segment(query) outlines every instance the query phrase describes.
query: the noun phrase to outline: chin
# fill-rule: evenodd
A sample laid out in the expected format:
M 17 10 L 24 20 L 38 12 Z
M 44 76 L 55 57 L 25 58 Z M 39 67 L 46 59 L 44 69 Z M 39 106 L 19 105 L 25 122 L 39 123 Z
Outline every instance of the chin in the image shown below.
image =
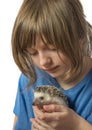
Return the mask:
M 57 78 L 62 76 L 58 74 L 57 74 L 48 74 L 54 78 Z

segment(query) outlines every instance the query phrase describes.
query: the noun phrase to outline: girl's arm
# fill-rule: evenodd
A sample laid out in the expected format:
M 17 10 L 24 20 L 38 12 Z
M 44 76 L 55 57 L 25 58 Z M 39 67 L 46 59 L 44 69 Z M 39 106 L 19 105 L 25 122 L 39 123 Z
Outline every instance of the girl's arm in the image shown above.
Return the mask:
M 14 127 L 18 118 L 16 115 L 14 118 L 13 127 L 13 129 L 11 130 L 14 130 Z

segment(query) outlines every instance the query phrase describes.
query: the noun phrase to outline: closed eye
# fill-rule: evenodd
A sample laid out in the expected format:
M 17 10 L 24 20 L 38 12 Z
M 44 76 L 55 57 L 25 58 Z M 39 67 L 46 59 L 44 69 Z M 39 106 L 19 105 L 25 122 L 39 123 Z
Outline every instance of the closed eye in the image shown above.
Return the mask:
M 52 48 L 50 48 L 50 50 L 55 51 L 58 49 Z
M 37 50 L 32 48 L 27 48 L 28 53 L 33 56 L 34 56 L 38 54 Z
M 31 52 L 30 54 L 31 56 L 35 56 L 39 53 L 37 52 Z
M 48 46 L 48 50 L 54 51 L 58 51 L 57 50 L 54 46 L 50 46 L 49 48 Z

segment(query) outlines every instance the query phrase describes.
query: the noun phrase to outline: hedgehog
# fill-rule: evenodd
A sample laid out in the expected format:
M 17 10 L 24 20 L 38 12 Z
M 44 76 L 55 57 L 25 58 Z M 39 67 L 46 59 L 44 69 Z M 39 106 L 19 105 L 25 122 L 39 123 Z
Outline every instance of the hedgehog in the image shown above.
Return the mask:
M 48 85 L 43 85 L 45 86 L 41 85 L 43 86 L 38 86 L 34 91 L 34 96 L 33 105 L 36 106 L 40 107 L 41 108 L 44 106 L 42 105 L 56 104 L 61 105 L 68 106 L 68 102 L 67 98 L 63 93 L 61 90 L 54 86 Z

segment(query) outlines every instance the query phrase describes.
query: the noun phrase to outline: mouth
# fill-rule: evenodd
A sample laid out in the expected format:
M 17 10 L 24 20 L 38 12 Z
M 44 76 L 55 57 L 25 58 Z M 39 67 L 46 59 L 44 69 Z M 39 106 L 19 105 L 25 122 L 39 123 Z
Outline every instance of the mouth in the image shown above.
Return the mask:
M 45 72 L 52 73 L 56 72 L 59 67 L 60 66 L 55 66 L 55 67 L 47 69 L 44 69 Z

